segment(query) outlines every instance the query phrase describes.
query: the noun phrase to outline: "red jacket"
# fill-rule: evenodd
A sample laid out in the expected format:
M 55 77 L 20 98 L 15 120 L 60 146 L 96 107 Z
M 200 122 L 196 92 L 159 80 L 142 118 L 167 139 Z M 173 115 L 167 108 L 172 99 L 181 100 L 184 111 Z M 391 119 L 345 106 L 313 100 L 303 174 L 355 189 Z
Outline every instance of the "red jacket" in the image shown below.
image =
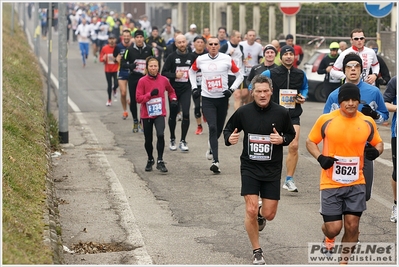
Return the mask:
M 101 49 L 100 56 L 100 62 L 104 62 L 104 66 L 105 72 L 118 72 L 118 68 L 119 66 L 117 62 L 115 62 L 115 59 L 113 55 L 113 52 L 115 48 L 108 45 L 106 45 Z M 106 55 L 105 61 L 104 59 L 104 55 Z
M 155 118 L 158 116 L 166 116 L 166 104 L 165 91 L 167 91 L 170 100 L 178 100 L 174 89 L 171 85 L 168 78 L 159 74 L 155 78 L 147 75 L 139 79 L 136 90 L 136 99 L 137 103 L 141 104 L 140 109 L 140 118 L 144 119 L 149 118 Z M 154 96 L 151 96 L 151 90 L 158 88 L 158 94 Z M 152 115 L 148 113 L 154 114 Z

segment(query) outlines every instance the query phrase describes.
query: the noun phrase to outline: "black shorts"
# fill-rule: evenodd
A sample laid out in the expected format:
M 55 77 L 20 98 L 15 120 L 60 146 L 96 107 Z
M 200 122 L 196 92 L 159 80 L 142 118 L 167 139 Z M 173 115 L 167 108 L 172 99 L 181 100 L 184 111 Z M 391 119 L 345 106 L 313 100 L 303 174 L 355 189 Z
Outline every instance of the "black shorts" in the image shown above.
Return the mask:
M 263 198 L 275 200 L 280 200 L 280 178 L 279 180 L 271 181 L 263 181 L 247 176 L 242 176 L 241 178 L 242 182 L 241 191 L 241 196 L 249 195 L 253 194 L 256 195 L 260 195 L 261 198 Z
M 291 121 L 293 125 L 300 125 L 300 117 L 299 116 L 297 117 L 291 117 Z

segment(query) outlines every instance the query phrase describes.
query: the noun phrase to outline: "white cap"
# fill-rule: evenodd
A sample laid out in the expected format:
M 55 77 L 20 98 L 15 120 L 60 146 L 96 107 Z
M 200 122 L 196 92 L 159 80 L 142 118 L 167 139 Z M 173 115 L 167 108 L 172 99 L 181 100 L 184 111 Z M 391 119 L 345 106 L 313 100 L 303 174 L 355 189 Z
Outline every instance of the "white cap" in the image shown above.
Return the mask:
M 129 13 L 125 16 L 128 18 L 132 18 L 132 14 L 130 13 Z
M 196 28 L 198 27 L 194 24 L 191 24 L 190 27 L 190 29 Z
M 110 15 L 114 15 L 114 11 L 110 11 Z

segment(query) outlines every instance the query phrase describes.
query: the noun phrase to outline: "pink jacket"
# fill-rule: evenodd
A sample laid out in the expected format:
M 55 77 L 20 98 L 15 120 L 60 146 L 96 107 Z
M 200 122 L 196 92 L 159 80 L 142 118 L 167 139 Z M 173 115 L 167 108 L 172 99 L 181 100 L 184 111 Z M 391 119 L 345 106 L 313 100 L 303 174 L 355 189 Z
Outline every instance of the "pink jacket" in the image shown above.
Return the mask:
M 170 100 L 178 100 L 174 89 L 171 85 L 167 77 L 158 74 L 155 78 L 147 75 L 139 79 L 136 90 L 136 99 L 137 103 L 141 104 L 140 109 L 140 118 L 143 119 L 150 118 L 154 118 L 158 116 L 166 116 L 166 104 L 165 91 L 167 91 Z M 157 87 L 158 91 L 159 91 L 157 95 L 151 97 L 151 91 Z

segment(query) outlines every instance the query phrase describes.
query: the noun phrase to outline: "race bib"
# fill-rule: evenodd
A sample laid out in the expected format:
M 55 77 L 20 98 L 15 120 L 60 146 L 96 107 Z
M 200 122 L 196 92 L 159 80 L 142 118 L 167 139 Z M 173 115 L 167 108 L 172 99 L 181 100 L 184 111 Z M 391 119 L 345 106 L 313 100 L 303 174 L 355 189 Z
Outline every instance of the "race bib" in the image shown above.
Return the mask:
M 183 76 L 180 78 L 176 78 L 175 81 L 178 82 L 188 82 L 189 74 L 189 68 L 191 67 L 185 66 L 183 67 L 177 67 L 176 69 L 176 73 L 181 71 L 183 72 Z
M 342 184 L 348 184 L 353 182 L 359 179 L 359 170 L 360 168 L 359 157 L 347 157 L 333 156 L 339 160 L 335 162 L 333 166 L 332 180 Z
M 222 82 L 222 78 L 219 74 L 219 76 L 209 77 L 207 77 L 205 81 L 206 81 L 206 86 L 208 91 L 211 92 L 222 92 L 223 90 Z
M 107 54 L 107 64 L 115 64 L 114 59 L 115 61 L 115 59 L 113 55 L 114 54 Z
M 142 59 L 137 59 L 134 61 L 136 65 L 136 68 L 134 70 L 135 72 L 139 72 L 143 74 L 144 74 L 146 65 L 146 61 Z
M 245 65 L 244 70 L 245 75 L 243 76 L 248 76 L 252 68 L 252 66 L 250 65 Z
M 279 97 L 279 101 L 280 105 L 286 108 L 295 108 L 295 98 L 297 94 L 297 90 L 287 89 L 280 89 Z
M 269 135 L 248 134 L 248 151 L 249 159 L 253 160 L 262 161 L 267 161 L 271 160 L 272 156 L 272 152 L 273 146 L 271 143 Z
M 156 116 L 162 115 L 162 97 L 158 97 L 150 100 L 146 103 L 148 115 L 153 117 Z

